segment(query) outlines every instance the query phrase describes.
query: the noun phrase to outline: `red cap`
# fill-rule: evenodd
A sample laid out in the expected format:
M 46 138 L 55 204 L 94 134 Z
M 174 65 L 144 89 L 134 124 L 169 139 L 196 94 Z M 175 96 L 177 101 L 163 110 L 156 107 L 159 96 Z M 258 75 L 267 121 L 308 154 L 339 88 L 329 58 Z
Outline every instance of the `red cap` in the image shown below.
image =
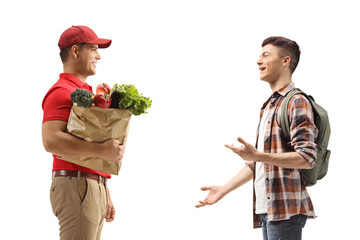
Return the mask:
M 77 44 L 86 43 L 93 44 L 97 44 L 99 48 L 106 48 L 110 46 L 112 41 L 113 40 L 107 39 L 98 38 L 94 31 L 89 28 L 90 27 L 82 26 L 72 26 L 64 31 L 60 37 L 58 45 L 60 49 L 61 50 L 65 48 L 70 47 Z

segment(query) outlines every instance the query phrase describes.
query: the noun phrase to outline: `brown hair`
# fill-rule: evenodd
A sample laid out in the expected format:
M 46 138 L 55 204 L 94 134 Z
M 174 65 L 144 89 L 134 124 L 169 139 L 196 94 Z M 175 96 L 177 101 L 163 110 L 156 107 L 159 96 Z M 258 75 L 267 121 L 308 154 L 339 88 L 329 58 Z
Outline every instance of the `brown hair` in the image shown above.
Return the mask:
M 282 37 L 274 36 L 276 37 L 270 37 L 264 40 L 262 44 L 262 48 L 263 47 L 269 44 L 273 45 L 280 48 L 281 50 L 281 56 L 280 57 L 290 56 L 290 63 L 289 67 L 292 74 L 294 72 L 297 66 L 300 59 L 300 54 L 301 52 L 299 46 L 295 41 Z
M 69 53 L 70 50 L 72 46 L 71 47 L 65 48 L 60 51 L 60 56 L 62 63 L 65 63 L 67 60 Z M 75 44 L 78 46 L 79 50 L 79 52 L 85 43 L 80 43 L 82 44 Z

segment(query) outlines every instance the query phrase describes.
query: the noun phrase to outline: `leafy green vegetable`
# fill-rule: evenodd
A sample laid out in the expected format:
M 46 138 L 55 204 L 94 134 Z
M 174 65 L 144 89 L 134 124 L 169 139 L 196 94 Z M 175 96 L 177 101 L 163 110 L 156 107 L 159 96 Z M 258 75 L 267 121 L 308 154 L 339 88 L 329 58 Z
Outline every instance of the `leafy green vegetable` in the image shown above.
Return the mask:
M 93 97 L 92 99 L 93 94 L 89 91 L 84 89 L 77 88 L 75 91 L 70 93 L 70 95 L 71 101 L 75 103 L 79 106 L 89 107 L 94 101 Z
M 129 85 L 121 84 L 123 85 L 115 84 L 112 89 L 111 92 L 117 92 L 118 102 L 118 108 L 123 109 L 127 109 L 132 110 L 132 114 L 137 115 L 144 114 L 142 113 L 147 113 L 146 110 L 151 107 L 152 101 L 150 98 L 144 97 L 141 93 L 140 95 L 137 89 L 136 89 L 134 85 Z

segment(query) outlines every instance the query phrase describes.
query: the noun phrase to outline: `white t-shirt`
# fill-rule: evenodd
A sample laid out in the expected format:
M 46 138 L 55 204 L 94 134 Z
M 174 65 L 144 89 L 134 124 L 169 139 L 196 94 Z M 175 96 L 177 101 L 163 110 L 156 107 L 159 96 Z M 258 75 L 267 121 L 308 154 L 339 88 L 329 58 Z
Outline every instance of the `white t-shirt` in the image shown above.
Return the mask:
M 256 162 L 256 167 L 255 172 L 256 170 L 255 184 L 256 206 L 256 211 L 255 209 L 256 214 L 262 214 L 267 213 L 267 201 L 266 192 L 265 179 L 264 164 L 260 162 Z M 266 129 L 266 125 L 269 120 L 270 116 L 269 107 L 269 103 L 264 110 L 260 124 L 259 129 L 258 142 L 257 147 L 258 151 L 263 152 L 264 152 L 264 140 Z

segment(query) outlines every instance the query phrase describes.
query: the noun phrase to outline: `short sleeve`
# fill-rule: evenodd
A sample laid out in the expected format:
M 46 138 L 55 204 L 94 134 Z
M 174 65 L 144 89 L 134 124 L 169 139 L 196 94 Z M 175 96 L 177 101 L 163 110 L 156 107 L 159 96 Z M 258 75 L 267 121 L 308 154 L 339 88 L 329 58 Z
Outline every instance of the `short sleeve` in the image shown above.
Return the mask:
M 43 113 L 44 111 L 43 119 L 43 123 L 47 121 L 54 120 L 68 121 L 68 119 L 72 105 L 73 105 L 72 101 L 70 99 L 70 91 L 67 89 L 59 87 L 52 89 L 45 97 L 43 101 Z

